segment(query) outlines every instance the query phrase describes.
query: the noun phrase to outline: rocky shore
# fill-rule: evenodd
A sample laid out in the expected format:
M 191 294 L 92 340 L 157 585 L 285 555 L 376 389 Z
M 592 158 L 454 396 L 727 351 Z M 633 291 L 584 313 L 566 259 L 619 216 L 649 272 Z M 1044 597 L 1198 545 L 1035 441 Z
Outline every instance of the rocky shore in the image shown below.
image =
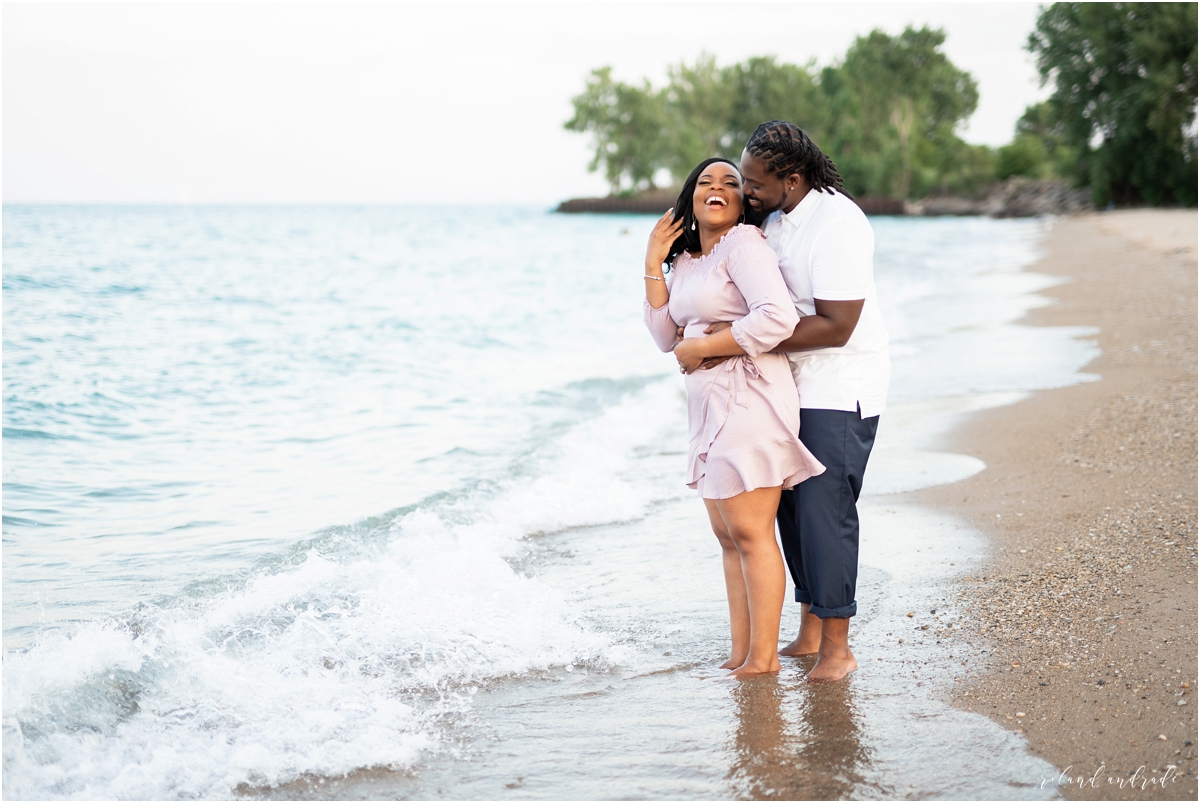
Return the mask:
M 1026 735 L 1031 749 L 1063 771 L 1061 792 L 1074 799 L 1197 799 L 1197 292 L 1197 214 L 1195 210 L 1137 210 L 1058 219 L 1045 240 L 1046 256 L 1033 270 L 1072 280 L 1045 293 L 1057 302 L 1030 315 L 1029 324 L 1097 326 L 1102 355 L 1087 369 L 1100 375 L 1099 381 L 1041 393 L 1021 403 L 980 414 L 955 436 L 951 449 L 982 458 L 988 468 L 967 481 L 917 492 L 919 500 L 948 509 L 991 535 L 996 548 L 988 564 L 959 587 L 971 647 L 996 657 L 990 666 L 951 690 L 952 701 Z
M 904 214 L 913 216 L 974 215 L 998 218 L 1012 218 L 1083 213 L 1093 209 L 1090 190 L 1086 189 L 1072 190 L 1065 182 L 1036 180 L 1022 177 L 1014 177 L 993 186 L 986 196 L 977 199 L 951 196 L 934 196 L 914 202 L 905 202 Z

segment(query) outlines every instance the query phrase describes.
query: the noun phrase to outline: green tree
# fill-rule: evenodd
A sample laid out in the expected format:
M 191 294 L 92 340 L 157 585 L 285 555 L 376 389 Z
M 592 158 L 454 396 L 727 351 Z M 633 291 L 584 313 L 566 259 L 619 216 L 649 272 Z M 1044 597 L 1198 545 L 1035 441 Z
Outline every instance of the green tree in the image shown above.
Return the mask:
M 1063 144 L 1074 151 L 1076 179 L 1087 177 L 1096 203 L 1197 203 L 1197 7 L 1195 3 L 1056 3 L 1042 10 L 1027 46 L 1035 56 L 1044 82 L 1054 81 L 1054 91 L 1049 101 L 1049 122 L 1058 127 Z
M 1011 142 L 997 149 L 995 176 L 1002 180 L 1014 176 L 1026 176 L 1034 178 L 1046 178 L 1050 168 L 1047 149 L 1042 139 L 1036 135 L 1027 133 L 1018 133 Z
M 941 51 L 946 36 L 939 30 L 909 28 L 894 38 L 879 30 L 857 40 L 840 65 L 825 68 L 817 78 L 814 66 L 780 63 L 771 57 L 757 57 L 723 68 L 709 55 L 670 68 L 666 85 L 658 90 L 647 81 L 636 87 L 614 81 L 608 67 L 593 71 L 583 92 L 573 99 L 575 114 L 564 126 L 569 130 L 593 134 L 595 151 L 590 170 L 603 169 L 615 193 L 653 187 L 655 175 L 664 168 L 678 182 L 701 160 L 714 155 L 736 159 L 755 128 L 764 121 L 781 118 L 798 124 L 835 159 L 851 193 L 910 197 L 934 189 L 973 192 L 992 178 L 994 159 L 990 149 L 964 144 L 955 131 L 976 107 L 977 89 L 969 74 L 955 67 Z
M 722 143 L 723 152 L 734 157 L 739 156 L 750 136 L 760 123 L 776 119 L 790 121 L 803 128 L 815 142 L 821 142 L 828 133 L 830 121 L 830 100 L 815 79 L 813 63 L 803 66 L 776 62 L 772 56 L 754 57 L 726 69 L 726 85 L 730 91 L 731 103 Z
M 935 186 L 939 192 L 961 195 L 979 196 L 995 181 L 997 170 L 997 153 L 987 145 L 971 145 L 954 136 L 937 150 L 933 166 L 933 179 L 928 186 Z
M 1086 186 L 1088 178 L 1085 172 L 1081 173 L 1077 168 L 1078 162 L 1078 150 L 1068 145 L 1064 138 L 1063 126 L 1050 102 L 1044 101 L 1028 107 L 1016 124 L 1013 141 L 996 150 L 996 177 L 1002 180 L 1014 176 L 1024 176 L 1041 179 L 1066 178 L 1077 186 Z
M 702 55 L 694 65 L 680 64 L 668 69 L 668 85 L 664 91 L 669 124 L 667 165 L 674 179 L 680 180 L 687 175 L 696 164 L 708 157 L 727 154 L 722 142 L 730 112 L 732 96 L 725 71 L 720 69 L 711 55 Z
M 955 67 L 941 50 L 946 37 L 942 30 L 910 27 L 894 38 L 879 29 L 856 39 L 840 65 L 823 70 L 821 83 L 830 98 L 834 123 L 830 146 L 836 163 L 853 191 L 900 197 L 921 194 L 949 180 L 941 152 L 960 149 L 956 129 L 974 111 L 978 101 L 977 85 L 968 73 Z
M 1079 171 L 1080 162 L 1078 149 L 1067 143 L 1063 123 L 1058 117 L 1056 110 L 1048 100 L 1028 107 L 1016 125 L 1014 142 L 1036 138 L 1044 150 L 1045 160 L 1039 169 L 1042 178 L 1059 177 L 1070 179 L 1077 186 L 1086 186 L 1088 179 L 1086 171 Z M 1037 148 L 1027 143 L 1024 147 L 1027 151 L 1035 152 Z M 1012 174 L 1034 175 L 1018 171 Z M 1031 154 L 1027 152 L 1024 156 L 1027 160 Z
M 774 119 L 789 120 L 803 126 L 814 139 L 820 136 L 826 124 L 828 102 L 808 67 L 777 63 L 773 56 L 756 57 L 720 69 L 712 56 L 703 55 L 692 65 L 681 63 L 670 70 L 666 96 L 670 119 L 671 171 L 674 178 L 681 179 L 701 160 L 713 156 L 737 159 L 750 136 L 760 123 Z
M 667 166 L 668 143 L 666 103 L 663 93 L 654 90 L 647 80 L 640 88 L 612 80 L 611 66 L 592 70 L 584 91 L 573 99 L 574 116 L 563 125 L 567 130 L 591 133 L 595 152 L 588 169 L 594 171 L 602 168 L 614 194 L 654 187 L 654 178 L 659 169 Z

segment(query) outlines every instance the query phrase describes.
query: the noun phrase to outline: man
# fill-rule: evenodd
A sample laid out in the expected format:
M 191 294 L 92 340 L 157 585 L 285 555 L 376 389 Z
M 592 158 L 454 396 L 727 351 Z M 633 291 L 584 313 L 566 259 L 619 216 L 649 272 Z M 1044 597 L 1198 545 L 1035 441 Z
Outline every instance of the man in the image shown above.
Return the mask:
M 779 120 L 760 125 L 748 142 L 740 161 L 748 207 L 766 217 L 764 228 L 801 319 L 792 336 L 777 348 L 788 353 L 799 394 L 801 410 L 800 439 L 827 469 L 783 494 L 777 516 L 784 554 L 803 612 L 799 636 L 779 652 L 791 656 L 816 654 L 819 658 L 807 677 L 810 682 L 838 681 L 858 667 L 848 644 L 848 619 L 855 614 L 859 530 L 856 504 L 890 381 L 889 343 L 876 298 L 873 276 L 874 234 L 864 214 L 845 192 L 835 166 L 796 125 Z

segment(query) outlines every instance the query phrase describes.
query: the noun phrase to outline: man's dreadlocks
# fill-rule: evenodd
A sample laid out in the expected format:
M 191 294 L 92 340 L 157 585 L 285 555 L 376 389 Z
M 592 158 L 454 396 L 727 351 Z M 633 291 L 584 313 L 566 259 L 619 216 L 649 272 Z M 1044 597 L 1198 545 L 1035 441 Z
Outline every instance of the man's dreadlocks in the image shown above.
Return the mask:
M 816 146 L 803 130 L 789 122 L 774 120 L 758 126 L 747 143 L 746 150 L 749 154 L 764 161 L 770 171 L 780 178 L 794 173 L 802 175 L 814 189 L 832 194 L 837 190 L 852 198 L 844 188 L 842 179 L 833 161 Z

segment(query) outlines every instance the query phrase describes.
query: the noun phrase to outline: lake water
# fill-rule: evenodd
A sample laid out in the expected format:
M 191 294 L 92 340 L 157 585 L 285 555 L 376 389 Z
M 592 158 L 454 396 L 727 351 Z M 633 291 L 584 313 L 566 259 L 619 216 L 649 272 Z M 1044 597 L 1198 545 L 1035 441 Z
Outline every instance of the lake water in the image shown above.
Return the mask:
M 1085 328 L 1026 328 L 1015 323 L 1055 279 L 1021 271 L 1036 259 L 1044 221 L 875 218 L 877 288 L 893 344 L 893 390 L 865 483 L 859 613 L 851 632 L 862 669 L 846 683 L 807 688 L 803 662 L 787 661 L 778 678 L 719 682 L 728 631 L 718 548 L 696 496 L 683 486 L 686 428 L 682 382 L 671 357 L 657 352 L 641 322 L 642 256 L 652 217 L 554 215 L 537 208 L 4 207 L 3 791 L 6 798 L 377 797 L 407 798 L 1046 797 L 1039 781 L 1057 773 L 987 718 L 945 707 L 935 690 L 989 657 L 968 654 L 952 635 L 963 612 L 950 608 L 946 585 L 986 557 L 984 538 L 940 512 L 915 508 L 896 493 L 963 478 L 983 468 L 975 459 L 938 450 L 939 436 L 972 411 L 1087 378 L 1079 370 L 1097 354 Z M 789 638 L 799 619 L 790 601 L 783 620 Z

